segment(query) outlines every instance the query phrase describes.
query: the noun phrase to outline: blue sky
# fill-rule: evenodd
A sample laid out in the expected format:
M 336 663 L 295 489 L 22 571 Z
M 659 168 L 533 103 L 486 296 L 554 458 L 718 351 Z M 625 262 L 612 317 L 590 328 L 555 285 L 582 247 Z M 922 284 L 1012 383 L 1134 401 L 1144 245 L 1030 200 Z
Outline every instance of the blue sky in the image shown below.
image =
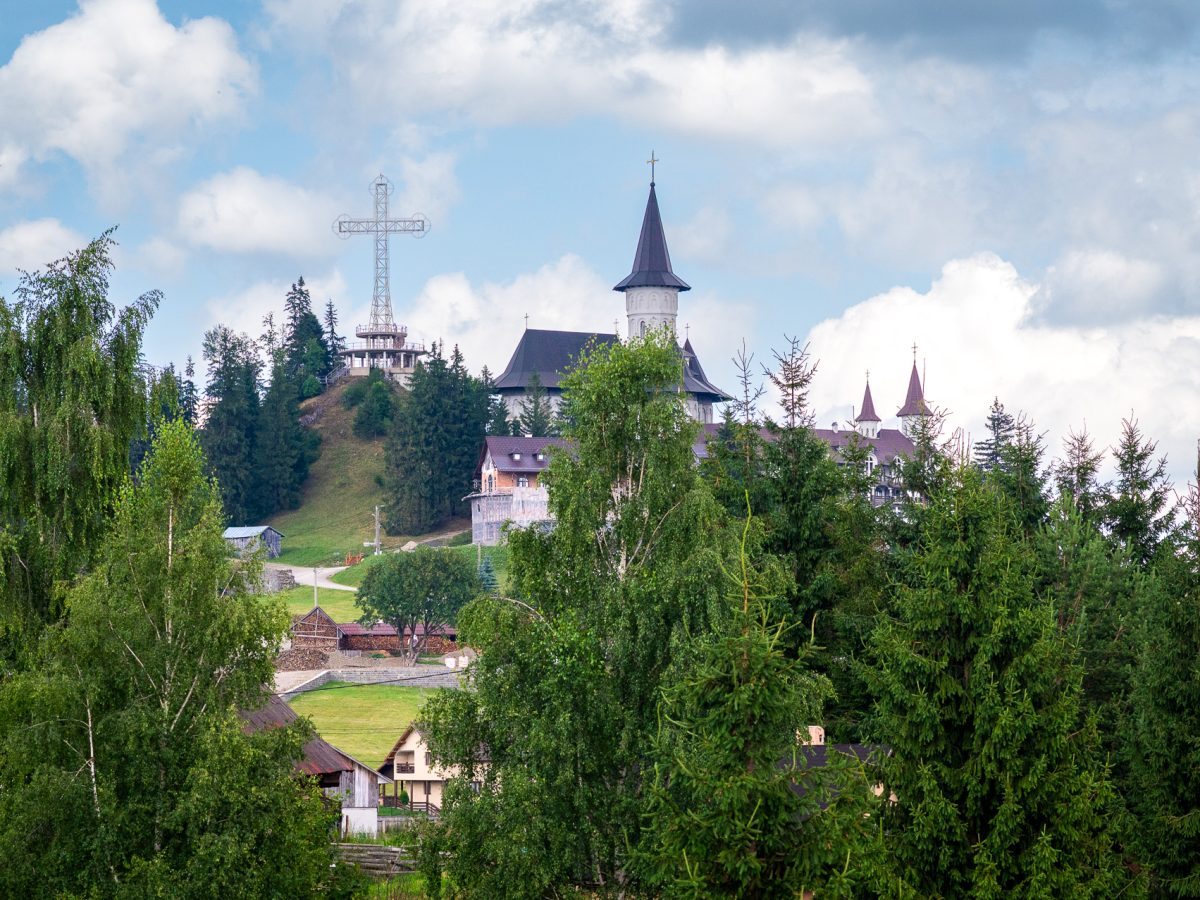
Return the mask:
M 335 239 L 329 226 L 338 213 L 369 214 L 369 182 L 381 171 L 394 181 L 393 213 L 424 212 L 434 225 L 427 239 L 392 241 L 395 316 L 419 339 L 459 342 L 473 367 L 503 368 L 528 314 L 531 326 L 609 330 L 624 308 L 611 287 L 629 271 L 646 196 L 650 150 L 659 157 L 658 190 L 676 271 L 693 286 L 679 313 L 714 381 L 733 387 L 731 357 L 742 341 L 764 362 L 788 334 L 807 339 L 821 364 L 813 396 L 820 423 L 848 420 L 869 368 L 877 407 L 884 416 L 901 403 L 915 341 L 933 401 L 949 410 L 951 427 L 976 436 L 993 395 L 1033 418 L 1055 453 L 1064 434 L 1086 428 L 1105 447 L 1131 412 L 1171 457 L 1174 476 L 1187 478 L 1200 428 L 1200 84 L 1196 5 L 1183 2 L 884 2 L 472 0 L 450 3 L 349 0 L 0 2 L 0 294 L 11 295 L 18 268 L 33 268 L 118 224 L 117 300 L 157 287 L 166 298 L 148 336 L 147 359 L 159 364 L 199 355 L 202 332 L 220 320 L 253 334 L 301 273 L 320 304 L 332 296 L 348 329 L 366 317 L 371 287 L 371 242 Z

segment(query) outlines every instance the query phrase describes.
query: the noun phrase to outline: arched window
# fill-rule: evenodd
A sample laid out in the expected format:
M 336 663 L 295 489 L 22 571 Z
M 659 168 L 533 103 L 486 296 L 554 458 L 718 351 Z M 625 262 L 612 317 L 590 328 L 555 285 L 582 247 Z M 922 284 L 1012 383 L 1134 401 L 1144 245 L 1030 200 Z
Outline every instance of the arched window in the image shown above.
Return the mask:
M 646 325 L 645 320 L 640 320 L 640 336 L 644 338 L 646 333 Z

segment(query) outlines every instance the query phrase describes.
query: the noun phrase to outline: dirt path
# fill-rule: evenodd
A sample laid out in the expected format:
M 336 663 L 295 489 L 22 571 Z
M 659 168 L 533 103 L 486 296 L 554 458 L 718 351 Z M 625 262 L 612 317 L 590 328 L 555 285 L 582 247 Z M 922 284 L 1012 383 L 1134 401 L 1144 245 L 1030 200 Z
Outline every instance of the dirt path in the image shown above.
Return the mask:
M 304 567 L 273 563 L 266 563 L 268 568 L 290 572 L 298 586 L 313 586 L 314 575 L 318 570 L 311 567 Z M 337 567 L 320 567 L 316 578 L 316 587 L 343 591 L 356 592 L 356 587 L 336 583 L 329 577 L 345 570 L 345 566 Z

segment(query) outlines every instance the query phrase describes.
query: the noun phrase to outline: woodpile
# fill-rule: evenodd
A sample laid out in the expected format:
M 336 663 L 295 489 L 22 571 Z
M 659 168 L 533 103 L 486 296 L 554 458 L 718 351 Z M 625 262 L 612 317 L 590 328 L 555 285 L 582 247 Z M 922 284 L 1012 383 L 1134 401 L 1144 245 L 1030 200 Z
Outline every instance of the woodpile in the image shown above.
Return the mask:
M 294 648 L 283 652 L 276 658 L 275 667 L 277 671 L 294 671 L 323 669 L 328 668 L 328 654 L 319 650 L 300 648 Z
M 428 655 L 438 655 L 443 656 L 447 654 L 457 652 L 458 646 L 455 642 L 448 639 L 437 636 L 430 636 L 427 641 L 425 652 Z

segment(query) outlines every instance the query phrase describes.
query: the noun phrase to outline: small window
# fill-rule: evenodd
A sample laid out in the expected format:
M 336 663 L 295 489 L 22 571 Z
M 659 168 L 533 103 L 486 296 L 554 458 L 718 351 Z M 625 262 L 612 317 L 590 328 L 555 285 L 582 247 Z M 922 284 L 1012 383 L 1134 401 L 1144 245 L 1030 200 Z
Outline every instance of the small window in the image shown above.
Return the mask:
M 544 453 L 540 452 L 539 451 L 536 455 L 536 460 L 540 462 L 544 461 L 545 457 Z
M 521 452 L 514 452 L 511 454 L 513 461 L 519 461 L 521 458 Z
M 432 762 L 432 757 L 430 752 L 425 752 L 425 763 L 426 767 L 430 766 Z
M 644 338 L 646 334 L 646 324 L 644 320 L 640 320 L 640 336 Z
M 518 487 L 524 488 L 528 487 L 528 478 L 525 476 L 518 476 Z

